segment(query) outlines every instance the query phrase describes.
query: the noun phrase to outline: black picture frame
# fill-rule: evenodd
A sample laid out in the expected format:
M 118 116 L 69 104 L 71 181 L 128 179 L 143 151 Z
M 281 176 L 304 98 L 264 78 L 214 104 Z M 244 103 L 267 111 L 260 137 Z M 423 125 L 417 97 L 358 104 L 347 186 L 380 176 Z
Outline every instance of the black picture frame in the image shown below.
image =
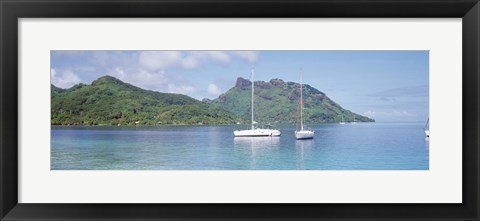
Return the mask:
M 207 220 L 211 219 L 222 220 L 354 220 L 479 220 L 479 100 L 480 6 L 477 0 L 278 0 L 141 0 L 96 1 L 90 0 L 0 0 L 1 29 L 0 120 L 0 214 L 1 220 L 136 220 Z M 74 18 L 76 17 L 95 18 L 176 17 L 206 17 L 219 18 L 234 17 L 285 18 L 304 17 L 393 18 L 438 18 L 451 17 L 462 18 L 463 70 L 462 76 L 463 110 L 463 155 L 463 203 L 459 204 L 120 204 L 18 204 L 18 78 L 18 18 Z

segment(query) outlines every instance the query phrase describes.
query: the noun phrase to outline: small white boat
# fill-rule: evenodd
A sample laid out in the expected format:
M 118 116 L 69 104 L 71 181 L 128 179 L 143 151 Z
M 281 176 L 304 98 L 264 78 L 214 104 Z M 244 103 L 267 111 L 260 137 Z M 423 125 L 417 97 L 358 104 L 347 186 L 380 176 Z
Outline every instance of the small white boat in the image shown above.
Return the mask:
M 429 119 L 428 117 L 426 125 L 424 129 L 426 137 L 429 137 L 430 136 L 429 125 Z
M 266 137 L 270 136 L 271 137 L 278 136 L 282 135 L 280 131 L 276 129 L 266 128 L 255 128 L 255 124 L 258 123 L 254 121 L 254 70 L 252 69 L 252 73 L 251 79 L 252 83 L 251 104 L 251 129 L 247 130 L 236 130 L 233 132 L 235 137 Z
M 299 101 L 300 109 L 300 123 L 301 125 L 300 130 L 297 131 L 296 129 L 295 134 L 296 139 L 313 139 L 315 132 L 312 130 L 306 130 L 304 129 L 303 120 L 303 97 L 302 78 L 300 81 L 300 103 Z M 298 108 L 297 110 L 297 123 L 298 121 Z
M 355 114 L 353 117 L 353 122 L 350 123 L 352 124 L 357 124 L 356 120 L 355 119 Z
M 341 124 L 345 124 L 344 117 L 342 114 L 342 121 L 338 123 Z

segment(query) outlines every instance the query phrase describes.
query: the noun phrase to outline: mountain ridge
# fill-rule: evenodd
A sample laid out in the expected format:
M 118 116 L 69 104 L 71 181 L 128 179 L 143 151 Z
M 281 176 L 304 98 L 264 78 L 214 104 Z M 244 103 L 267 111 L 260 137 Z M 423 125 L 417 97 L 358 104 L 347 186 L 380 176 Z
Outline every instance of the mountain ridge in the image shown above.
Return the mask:
M 274 78 L 267 82 L 263 81 L 255 81 L 255 119 L 261 122 L 269 123 L 284 122 L 295 122 L 297 117 L 299 91 L 300 85 L 294 82 L 286 82 L 278 78 Z M 330 99 L 326 94 L 315 88 L 307 84 L 303 84 L 304 101 L 304 118 L 306 122 L 313 123 L 338 122 L 343 121 L 350 122 L 355 120 L 357 122 L 374 122 L 374 120 L 369 118 L 342 108 L 339 104 Z M 222 94 L 217 98 L 208 102 L 236 114 L 239 116 L 248 119 L 251 113 L 251 81 L 238 76 L 234 87 Z
M 65 89 L 51 85 L 51 125 L 152 125 L 175 124 L 221 124 L 250 123 L 251 97 L 251 81 L 243 78 L 239 77 L 233 87 L 213 100 L 208 99 L 198 100 L 183 94 L 166 93 L 143 89 L 107 75 L 94 80 L 90 85 L 81 83 Z M 262 123 L 290 123 L 295 122 L 299 93 L 299 84 L 294 82 L 286 82 L 278 78 L 274 78 L 267 82 L 263 81 L 255 81 L 255 119 Z M 357 122 L 373 122 L 374 120 L 342 108 L 341 106 L 326 96 L 326 94 L 307 84 L 304 84 L 304 118 L 306 123 L 318 123 L 346 121 L 353 121 L 353 115 Z
M 186 95 L 160 92 L 146 90 L 124 82 L 111 76 L 103 76 L 94 81 L 89 85 L 83 84 L 79 84 L 67 89 L 61 89 L 52 84 L 51 87 L 51 125 L 146 125 L 169 124 L 232 124 L 238 121 L 237 117 L 233 114 L 220 108 L 213 107 Z

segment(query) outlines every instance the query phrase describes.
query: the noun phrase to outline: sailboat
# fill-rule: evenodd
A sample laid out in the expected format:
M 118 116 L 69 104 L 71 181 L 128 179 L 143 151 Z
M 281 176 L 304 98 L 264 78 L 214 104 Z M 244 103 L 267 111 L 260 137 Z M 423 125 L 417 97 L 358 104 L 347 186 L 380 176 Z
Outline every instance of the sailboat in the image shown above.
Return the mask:
M 344 117 L 342 114 L 342 121 L 338 124 L 345 124 Z
M 427 122 L 424 129 L 426 137 L 429 137 L 430 136 L 429 125 L 429 119 L 428 117 Z
M 258 123 L 254 121 L 254 69 L 252 69 L 251 74 L 252 87 L 251 92 L 251 129 L 247 130 L 235 130 L 234 132 L 234 136 L 237 137 L 266 137 L 270 136 L 271 137 L 276 136 L 280 136 L 281 132 L 280 131 L 276 129 L 266 128 L 267 129 L 259 128 L 255 128 L 255 124 Z
M 303 120 L 303 93 L 302 78 L 300 81 L 300 103 L 299 101 L 300 109 L 300 123 L 301 125 L 300 130 L 296 130 L 295 133 L 296 140 L 297 139 L 313 139 L 314 135 L 315 132 L 312 130 L 306 130 L 304 129 Z M 298 115 L 297 116 L 297 124 L 298 122 Z M 298 114 L 298 110 L 297 113 Z
M 355 114 L 353 117 L 353 122 L 350 123 L 352 124 L 357 124 L 356 120 L 355 119 Z

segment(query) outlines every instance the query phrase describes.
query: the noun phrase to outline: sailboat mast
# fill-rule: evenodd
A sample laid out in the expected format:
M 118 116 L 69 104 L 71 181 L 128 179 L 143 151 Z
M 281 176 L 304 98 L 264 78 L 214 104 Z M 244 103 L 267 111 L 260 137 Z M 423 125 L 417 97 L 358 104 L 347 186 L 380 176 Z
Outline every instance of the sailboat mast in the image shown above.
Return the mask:
M 301 128 L 302 132 L 304 128 L 303 127 L 303 80 L 301 75 L 300 83 L 301 95 L 300 93 L 301 97 L 300 95 L 301 103 L 301 115 L 300 113 L 301 117 Z
M 254 69 L 252 69 L 251 72 L 252 87 L 251 102 L 251 129 L 254 130 Z

